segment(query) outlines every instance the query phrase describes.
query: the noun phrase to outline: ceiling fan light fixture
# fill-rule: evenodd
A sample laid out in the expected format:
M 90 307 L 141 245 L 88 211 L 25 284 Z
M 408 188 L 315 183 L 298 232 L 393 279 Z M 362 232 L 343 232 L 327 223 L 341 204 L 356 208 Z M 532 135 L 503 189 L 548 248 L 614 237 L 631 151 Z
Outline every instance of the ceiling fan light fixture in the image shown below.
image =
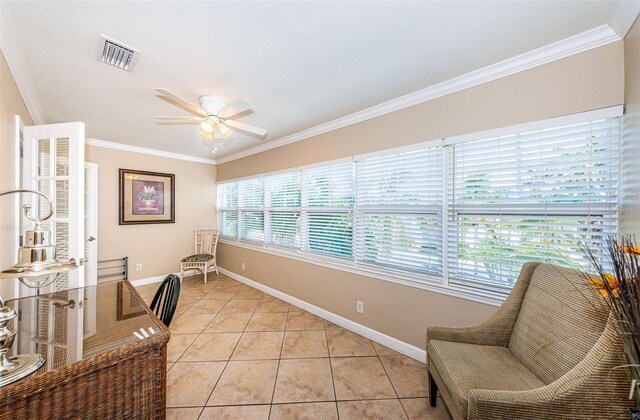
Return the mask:
M 233 139 L 232 135 L 237 129 L 246 134 L 255 136 L 264 139 L 268 130 L 234 120 L 252 111 L 251 103 L 242 98 L 238 98 L 228 103 L 217 97 L 204 95 L 199 97 L 198 106 L 165 89 L 157 88 L 155 90 L 159 97 L 194 115 L 179 117 L 155 117 L 160 123 L 164 122 L 180 124 L 185 123 L 199 124 L 199 130 L 204 145 L 215 153 L 218 147 L 225 148 Z
M 219 123 L 221 124 L 217 124 L 218 128 L 223 136 L 224 138 L 228 138 L 232 133 L 232 130 L 228 128 L 225 124 Z
M 215 128 L 215 124 L 209 120 L 207 119 L 203 121 L 200 124 L 201 131 L 203 131 L 209 133 L 213 133 Z
M 213 138 L 217 140 L 223 140 L 229 137 L 232 133 L 230 129 L 223 125 L 218 123 L 214 123 L 214 129 L 212 135 Z

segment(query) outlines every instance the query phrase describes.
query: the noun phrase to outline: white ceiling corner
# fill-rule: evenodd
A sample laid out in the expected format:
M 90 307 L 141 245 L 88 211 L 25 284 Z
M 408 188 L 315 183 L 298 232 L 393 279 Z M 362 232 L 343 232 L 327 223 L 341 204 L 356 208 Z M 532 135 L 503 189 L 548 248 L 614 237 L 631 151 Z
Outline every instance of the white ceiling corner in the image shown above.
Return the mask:
M 90 138 L 86 138 L 85 143 L 86 145 L 123 151 L 174 159 L 187 161 L 214 165 L 217 164 L 216 160 L 203 158 L 187 155 L 159 150 L 140 147 L 125 144 Z
M 17 38 L 18 33 L 15 29 L 14 19 L 12 17 L 6 2 L 0 1 L 0 47 L 27 109 L 35 124 L 44 124 L 45 120 L 44 113 L 39 100 L 24 57 Z
M 11 26 L 3 25 L 1 46 L 27 106 L 37 124 L 81 120 L 87 124 L 88 137 L 105 138 L 111 141 L 88 139 L 88 144 L 188 160 L 191 156 L 205 163 L 222 163 L 314 136 L 619 40 L 628 31 L 640 9 L 640 0 L 621 1 L 531 2 L 409 2 L 405 3 L 365 2 L 309 2 L 301 3 L 259 2 L 211 2 L 192 7 L 173 1 L 152 4 L 144 2 L 2 2 L 2 23 L 11 20 Z M 160 86 L 169 89 L 194 102 L 199 94 L 216 94 L 228 100 L 241 95 L 253 102 L 255 113 L 240 120 L 270 129 L 270 137 L 262 142 L 247 136 L 235 135 L 236 140 L 214 160 L 201 144 L 196 128 L 157 126 L 152 115 L 180 115 L 179 110 L 155 98 L 152 88 Z M 99 32 L 142 50 L 140 62 L 132 74 L 101 66 L 92 55 Z M 203 38 L 222 41 L 194 48 Z M 200 24 L 214 16 L 219 25 Z M 412 53 L 407 55 L 405 45 L 412 45 Z M 402 71 L 403 78 L 393 76 Z
M 621 38 L 624 38 L 637 18 L 640 13 L 640 0 L 619 0 L 613 13 L 610 23 L 610 25 Z
M 608 24 L 596 28 L 486 67 L 438 84 L 337 119 L 267 143 L 216 159 L 219 164 L 225 163 L 322 134 L 421 103 L 513 74 L 523 71 L 620 40 L 621 38 Z

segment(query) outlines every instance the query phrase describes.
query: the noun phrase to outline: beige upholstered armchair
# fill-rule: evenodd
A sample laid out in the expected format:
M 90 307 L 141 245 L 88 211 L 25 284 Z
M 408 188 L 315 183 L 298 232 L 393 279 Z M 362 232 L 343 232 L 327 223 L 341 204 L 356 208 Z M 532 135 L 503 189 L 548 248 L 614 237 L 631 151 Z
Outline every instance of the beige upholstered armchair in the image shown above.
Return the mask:
M 426 342 L 431 406 L 435 406 L 438 389 L 454 419 L 536 419 L 577 418 L 600 419 L 629 418 L 629 409 L 634 403 L 628 399 L 630 384 L 626 369 L 615 367 L 624 364 L 622 346 L 603 302 L 590 291 L 582 276 L 574 270 L 543 263 L 528 263 L 523 266 L 517 282 L 509 296 L 493 316 L 477 326 L 460 328 L 440 327 L 428 327 Z

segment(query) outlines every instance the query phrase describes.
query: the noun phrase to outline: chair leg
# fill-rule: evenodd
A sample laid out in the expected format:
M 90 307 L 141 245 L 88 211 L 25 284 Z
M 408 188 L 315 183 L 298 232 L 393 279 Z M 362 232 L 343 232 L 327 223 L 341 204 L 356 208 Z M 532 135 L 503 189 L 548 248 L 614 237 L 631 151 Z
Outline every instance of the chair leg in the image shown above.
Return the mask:
M 204 272 L 204 282 L 206 285 L 207 281 L 207 277 L 208 269 L 209 268 L 205 267 Z
M 184 271 L 182 267 L 181 266 L 180 279 L 180 283 L 182 284 L 184 273 Z
M 431 407 L 436 407 L 437 395 L 438 388 L 431 374 L 432 373 L 428 373 L 429 383 L 429 402 Z
M 218 269 L 217 264 L 214 264 L 215 272 L 216 270 L 216 275 L 219 275 L 219 273 Z

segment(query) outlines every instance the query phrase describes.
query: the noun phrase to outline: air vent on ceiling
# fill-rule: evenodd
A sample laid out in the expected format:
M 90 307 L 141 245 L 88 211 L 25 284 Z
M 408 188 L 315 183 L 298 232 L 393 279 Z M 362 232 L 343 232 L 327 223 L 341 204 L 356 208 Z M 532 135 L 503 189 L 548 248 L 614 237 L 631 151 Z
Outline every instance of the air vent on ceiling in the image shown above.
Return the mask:
M 133 69 L 139 57 L 140 51 L 134 48 L 133 48 L 100 34 L 97 50 L 97 60 L 118 68 L 131 72 Z

